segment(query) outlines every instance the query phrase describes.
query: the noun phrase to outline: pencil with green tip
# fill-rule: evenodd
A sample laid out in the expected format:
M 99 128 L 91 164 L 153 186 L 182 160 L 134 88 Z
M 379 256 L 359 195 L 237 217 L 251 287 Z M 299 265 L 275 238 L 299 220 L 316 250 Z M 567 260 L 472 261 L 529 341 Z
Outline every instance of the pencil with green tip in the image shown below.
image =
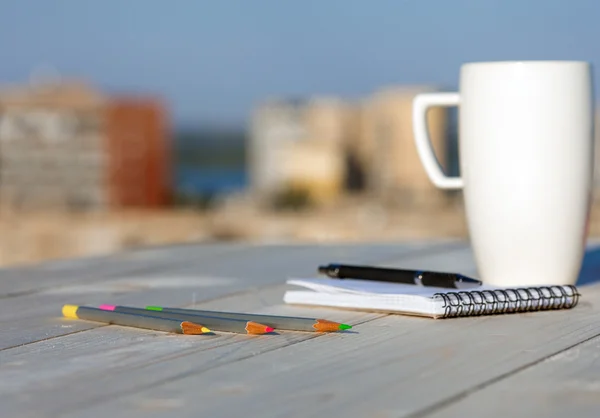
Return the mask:
M 315 332 L 331 332 L 352 329 L 351 325 L 336 322 L 323 319 L 313 318 L 255 314 L 228 312 L 187 309 L 162 307 L 158 306 L 146 306 L 146 310 L 179 313 L 187 313 L 199 315 L 204 315 L 217 316 L 227 318 L 249 320 L 256 321 L 272 327 L 276 329 Z
M 167 332 L 194 335 L 212 332 L 208 328 L 197 323 L 181 320 L 167 319 L 154 316 L 150 313 L 143 315 L 139 315 L 108 311 L 91 307 L 72 305 L 63 305 L 62 312 L 64 317 L 69 318 L 86 320 L 108 324 L 162 331 Z
M 150 315 L 154 315 L 162 318 L 175 319 L 194 322 L 199 322 L 207 326 L 216 331 L 220 331 L 253 334 L 264 334 L 274 331 L 274 328 L 267 325 L 246 319 L 236 319 L 213 316 L 203 315 L 187 312 L 182 313 L 166 311 L 153 311 L 142 308 L 108 305 L 99 305 L 100 310 L 110 311 L 133 314 Z

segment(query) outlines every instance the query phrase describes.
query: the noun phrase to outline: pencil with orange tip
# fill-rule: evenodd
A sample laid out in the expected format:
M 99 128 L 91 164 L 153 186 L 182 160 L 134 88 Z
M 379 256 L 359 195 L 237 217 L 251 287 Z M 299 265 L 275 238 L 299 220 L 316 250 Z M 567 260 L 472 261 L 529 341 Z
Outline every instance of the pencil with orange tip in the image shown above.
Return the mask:
M 331 332 L 348 330 L 353 326 L 324 319 L 303 317 L 280 316 L 276 315 L 242 313 L 213 311 L 175 308 L 171 308 L 156 306 L 146 306 L 146 310 L 155 311 L 181 313 L 188 313 L 198 315 L 204 315 L 217 316 L 227 318 L 249 320 L 260 322 L 276 329 L 315 332 Z
M 161 318 L 153 315 L 150 313 L 142 315 L 108 311 L 91 307 L 72 305 L 64 305 L 62 309 L 63 316 L 69 318 L 86 320 L 103 323 L 123 326 L 147 329 L 167 332 L 192 335 L 202 334 L 212 332 L 203 325 L 193 322 Z
M 273 327 L 253 321 L 227 318 L 216 316 L 203 315 L 186 312 L 184 313 L 160 311 L 151 311 L 146 309 L 140 308 L 122 306 L 108 305 L 100 305 L 99 308 L 103 310 L 130 314 L 153 315 L 163 318 L 195 322 L 200 322 L 205 325 L 216 331 L 221 331 L 239 333 L 255 334 L 255 335 L 268 333 L 274 331 Z

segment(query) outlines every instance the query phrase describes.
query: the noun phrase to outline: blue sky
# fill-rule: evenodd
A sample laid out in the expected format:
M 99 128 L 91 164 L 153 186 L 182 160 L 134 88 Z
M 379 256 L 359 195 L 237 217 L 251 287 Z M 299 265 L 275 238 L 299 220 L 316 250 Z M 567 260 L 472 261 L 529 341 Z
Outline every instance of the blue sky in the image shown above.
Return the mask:
M 471 61 L 517 59 L 574 59 L 595 62 L 600 61 L 600 0 L 305 0 L 301 1 L 263 0 L 179 0 L 170 2 L 154 0 L 20 0 L 4 3 L 0 8 L 0 83 L 27 81 L 32 70 L 41 65 L 52 65 L 61 75 L 88 79 L 100 87 L 114 91 L 147 92 L 164 96 L 178 124 L 244 124 L 254 103 L 270 96 L 329 94 L 356 99 L 390 84 L 429 83 L 456 86 L 460 63 Z

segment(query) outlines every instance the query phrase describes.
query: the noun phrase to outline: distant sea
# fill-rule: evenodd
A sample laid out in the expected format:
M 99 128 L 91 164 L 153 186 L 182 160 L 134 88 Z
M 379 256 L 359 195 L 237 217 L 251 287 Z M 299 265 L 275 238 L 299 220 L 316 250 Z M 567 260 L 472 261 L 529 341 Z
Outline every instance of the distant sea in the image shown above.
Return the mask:
M 244 189 L 247 185 L 247 176 L 245 168 L 241 167 L 226 168 L 187 166 L 178 166 L 175 171 L 175 193 L 180 194 L 195 196 L 223 194 Z

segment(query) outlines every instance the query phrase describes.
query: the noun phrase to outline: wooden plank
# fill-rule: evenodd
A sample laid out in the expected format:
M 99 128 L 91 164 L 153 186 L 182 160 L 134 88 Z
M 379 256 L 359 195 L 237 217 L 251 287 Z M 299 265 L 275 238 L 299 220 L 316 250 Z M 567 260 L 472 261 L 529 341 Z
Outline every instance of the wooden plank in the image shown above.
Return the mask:
M 55 314 L 46 318 L 30 318 L 18 319 L 14 321 L 6 321 L 0 324 L 0 354 L 2 349 L 17 347 L 36 341 L 41 341 L 83 331 L 97 327 L 97 324 L 87 322 L 69 323 L 64 321 Z
M 285 254 L 311 253 L 324 251 L 334 257 L 340 257 L 345 260 L 350 259 L 357 250 L 367 257 L 387 257 L 400 254 L 408 248 L 412 250 L 428 249 L 436 244 L 423 242 L 416 244 L 386 244 L 362 246 L 350 245 L 317 245 L 299 244 L 282 246 L 233 244 L 209 246 L 205 245 L 191 246 L 182 255 L 180 250 L 158 249 L 127 253 L 110 257 L 89 259 L 84 262 L 76 260 L 59 262 L 38 267 L 0 270 L 0 299 L 33 294 L 46 290 L 59 288 L 70 284 L 90 283 L 132 275 L 145 276 L 149 274 L 159 275 L 165 272 L 179 271 L 189 274 L 205 271 L 207 262 L 213 265 L 220 261 L 221 276 L 227 276 L 240 271 L 236 264 L 255 260 L 256 256 L 269 255 L 272 263 L 279 264 L 285 263 L 288 258 Z M 448 248 L 454 246 L 464 246 L 463 241 L 437 244 L 441 248 Z M 307 272 L 312 274 L 312 270 L 313 265 L 307 265 Z M 255 270 L 262 267 L 258 264 L 254 263 Z M 218 273 L 213 269 L 213 275 Z
M 182 306 L 198 301 L 204 301 L 247 289 L 285 281 L 286 274 L 309 274 L 318 263 L 327 261 L 332 257 L 342 260 L 368 261 L 375 256 L 371 248 L 339 246 L 315 247 L 293 247 L 287 248 L 256 248 L 240 253 L 230 259 L 224 257 L 203 259 L 201 273 L 197 265 L 176 270 L 168 273 L 160 272 L 93 280 L 61 286 L 31 295 L 5 299 L 0 305 L 0 350 L 48 338 L 47 332 L 38 325 L 41 321 L 54 330 L 54 337 L 61 335 L 60 309 L 65 304 L 88 305 L 96 306 L 105 303 L 138 306 L 157 304 L 173 306 Z M 435 252 L 443 251 L 436 246 L 416 249 L 394 245 L 379 249 L 376 253 L 381 258 L 387 254 L 397 258 L 402 254 L 407 257 L 414 253 Z M 63 334 L 71 333 L 71 329 L 63 329 Z M 17 328 L 24 332 L 16 332 Z
M 106 279 L 112 277 L 134 272 L 159 271 L 173 268 L 191 261 L 199 262 L 222 255 L 232 255 L 249 247 L 248 245 L 230 244 L 232 245 L 199 246 L 195 254 L 190 247 L 183 251 L 178 248 L 172 250 L 168 248 L 127 252 L 106 257 L 100 257 L 59 261 L 26 267 L 5 269 L 0 270 L 0 299 L 37 293 L 43 290 L 50 289 L 66 284 L 97 279 Z
M 489 406 L 486 416 L 503 417 L 525 417 L 542 416 L 546 418 L 570 416 L 581 418 L 598 418 L 600 409 L 600 337 L 595 337 L 573 346 L 530 366 L 493 380 L 481 384 L 464 393 L 458 394 L 442 404 L 433 406 L 427 413 L 427 417 L 468 417 L 475 411 L 481 411 L 484 404 Z
M 37 265 L 15 268 L 5 268 L 0 270 L 1 295 L 7 297 L 5 293 L 9 291 L 8 295 L 32 292 L 40 289 L 73 281 L 82 281 L 82 276 L 101 277 L 108 277 L 132 271 L 153 271 L 165 268 L 171 268 L 187 264 L 198 264 L 205 258 L 232 254 L 254 248 L 262 248 L 267 246 L 254 243 L 217 243 L 215 244 L 198 244 L 182 246 L 149 248 L 125 252 L 103 257 L 93 257 L 53 261 Z M 289 244 L 286 248 L 304 249 L 309 245 L 303 244 Z
M 55 415 L 86 408 L 108 397 L 122 395 L 156 383 L 187 375 L 191 368 L 208 370 L 222 364 L 232 363 L 310 339 L 328 337 L 321 334 L 302 332 L 291 332 L 265 336 L 250 336 L 222 333 L 215 336 L 176 336 L 144 330 L 127 329 L 122 327 L 108 326 L 51 340 L 47 340 L 12 349 L 0 351 L 0 401 L 3 413 L 8 416 L 26 416 Z M 253 312 L 269 311 L 267 307 L 280 302 L 286 285 L 277 285 L 261 291 L 256 290 L 200 304 L 205 309 L 219 309 L 226 306 Z M 332 312 L 321 310 L 323 314 L 328 313 L 331 319 L 343 318 L 358 323 L 383 316 L 375 313 L 345 312 Z M 63 320 L 63 323 L 75 323 L 79 321 Z M 158 366 L 160 373 L 153 372 Z M 163 364 L 172 364 L 165 369 Z
M 585 288 L 582 304 L 572 310 L 445 320 L 435 320 L 394 315 L 387 316 L 356 326 L 353 334 L 337 334 L 309 340 L 209 369 L 192 366 L 183 374 L 123 395 L 111 394 L 83 412 L 83 416 L 94 417 L 104 414 L 119 414 L 130 417 L 176 415 L 181 418 L 198 414 L 197 406 L 202 404 L 202 414 L 208 416 L 238 416 L 242 413 L 251 416 L 284 416 L 297 414 L 301 410 L 303 416 L 411 416 L 418 415 L 459 395 L 554 354 L 585 340 L 600 335 L 600 286 Z M 178 360 L 153 365 L 151 375 L 162 375 L 173 368 Z M 164 400 L 171 408 L 160 409 L 156 400 Z M 257 399 L 269 399 L 259 403 Z

